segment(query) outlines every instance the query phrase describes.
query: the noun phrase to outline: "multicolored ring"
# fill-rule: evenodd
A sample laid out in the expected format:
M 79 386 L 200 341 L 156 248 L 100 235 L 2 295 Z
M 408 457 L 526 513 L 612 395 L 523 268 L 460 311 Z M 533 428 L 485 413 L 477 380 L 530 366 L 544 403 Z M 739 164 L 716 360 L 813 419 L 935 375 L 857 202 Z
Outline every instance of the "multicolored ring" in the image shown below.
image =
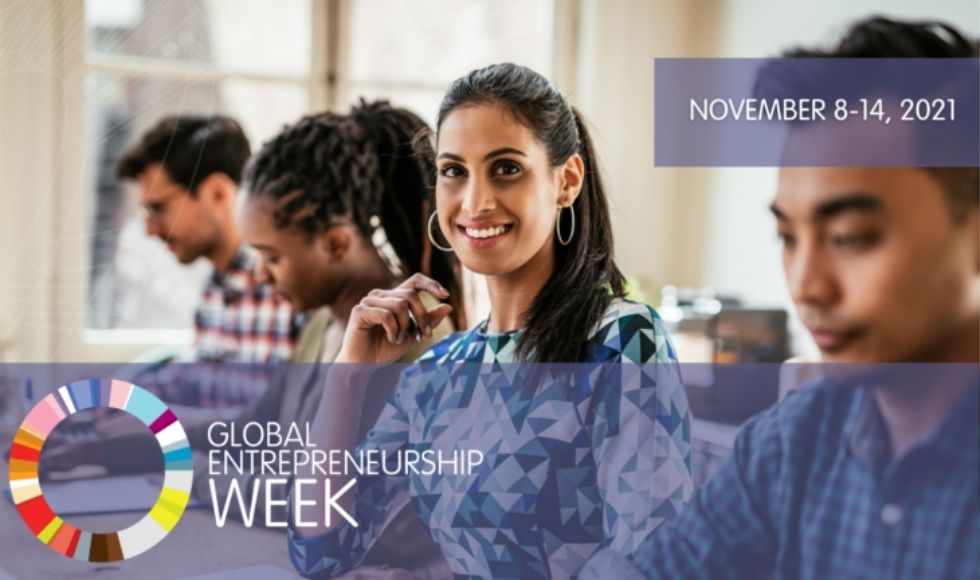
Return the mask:
M 67 557 L 90 562 L 109 562 L 129 559 L 149 549 L 158 543 L 176 526 L 189 501 L 193 475 L 191 450 L 185 432 L 173 412 L 158 398 L 144 388 L 123 381 L 107 379 L 95 379 L 69 384 L 48 395 L 34 406 L 22 422 L 13 441 L 9 465 L 10 488 L 16 508 L 29 529 L 43 543 Z M 161 448 L 165 465 L 164 483 L 156 503 L 144 517 L 134 524 L 120 531 L 108 533 L 91 533 L 73 527 L 53 512 L 43 495 L 38 477 L 38 465 L 45 440 L 59 423 L 76 412 L 93 407 L 110 407 L 125 411 L 143 422 L 155 436 Z

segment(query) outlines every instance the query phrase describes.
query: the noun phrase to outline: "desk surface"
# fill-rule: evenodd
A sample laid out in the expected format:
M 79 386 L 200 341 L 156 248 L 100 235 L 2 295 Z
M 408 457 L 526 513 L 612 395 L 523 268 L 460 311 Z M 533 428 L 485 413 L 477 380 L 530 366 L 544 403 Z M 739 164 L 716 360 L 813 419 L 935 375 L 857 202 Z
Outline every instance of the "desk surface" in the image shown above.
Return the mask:
M 186 511 L 176 527 L 161 543 L 131 560 L 100 564 L 71 560 L 52 551 L 32 535 L 11 503 L 0 495 L 0 566 L 16 578 L 107 578 L 170 579 L 261 565 L 274 565 L 287 570 L 292 570 L 284 534 L 273 530 L 246 527 L 234 522 L 227 522 L 224 528 L 218 529 L 211 510 L 197 509 Z M 120 527 L 132 522 L 134 514 L 112 514 L 70 518 L 73 524 L 94 530 Z M 0 472 L 6 477 L 8 464 L 0 458 Z

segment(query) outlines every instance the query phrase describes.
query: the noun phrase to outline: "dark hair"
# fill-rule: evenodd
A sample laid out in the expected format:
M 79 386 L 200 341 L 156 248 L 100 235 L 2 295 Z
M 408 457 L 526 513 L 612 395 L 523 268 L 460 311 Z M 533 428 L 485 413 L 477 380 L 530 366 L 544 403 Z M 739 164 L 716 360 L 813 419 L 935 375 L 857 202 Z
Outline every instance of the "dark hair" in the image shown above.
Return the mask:
M 576 228 L 567 247 L 554 241 L 555 267 L 550 278 L 535 298 L 526 314 L 525 329 L 518 343 L 518 356 L 526 360 L 532 354 L 538 362 L 578 362 L 584 358 L 587 339 L 614 297 L 625 296 L 625 280 L 613 258 L 613 238 L 607 200 L 590 137 L 579 113 L 572 108 L 557 88 L 540 74 L 528 68 L 510 63 L 502 63 L 475 70 L 454 82 L 447 91 L 438 113 L 437 130 L 451 112 L 460 107 L 483 104 L 499 105 L 532 131 L 536 139 L 546 148 L 551 166 L 558 166 L 575 154 L 582 155 L 585 171 L 583 187 L 573 206 L 576 216 Z
M 830 50 L 798 47 L 784 51 L 782 56 L 793 58 L 807 57 L 860 58 L 969 58 L 977 56 L 978 45 L 976 40 L 970 40 L 951 25 L 938 21 L 899 21 L 880 16 L 873 16 L 853 23 L 838 42 Z
M 428 127 L 424 121 L 408 110 L 392 107 L 387 101 L 367 102 L 363 100 L 347 116 L 329 112 L 306 116 L 271 140 L 249 161 L 245 171 L 245 191 L 249 198 L 265 198 L 273 203 L 273 222 L 278 229 L 294 228 L 310 238 L 324 231 L 339 218 L 349 218 L 366 239 L 370 239 L 374 228 L 370 218 L 378 215 L 386 236 L 408 273 L 421 272 L 440 282 L 450 292 L 454 323 L 459 327 L 465 324 L 457 260 L 453 255 L 433 251 L 425 229 L 433 204 L 431 197 L 435 172 L 431 159 L 415 156 L 413 146 L 415 135 Z
M 976 58 L 980 53 L 980 43 L 975 39 L 969 39 L 954 27 L 939 21 L 896 21 L 879 15 L 853 23 L 837 44 L 828 49 L 820 49 L 797 47 L 784 51 L 781 56 L 787 58 Z M 954 220 L 963 220 L 970 208 L 980 206 L 980 169 L 973 167 L 927 167 L 923 168 L 938 181 L 946 195 Z M 756 93 L 777 94 L 787 90 L 797 93 L 817 94 L 821 82 L 819 78 L 785 78 L 776 65 L 763 70 L 756 85 Z M 943 85 L 944 79 L 937 79 L 936 84 Z M 968 110 L 964 114 L 975 114 L 975 106 L 972 111 Z M 901 78 L 900 72 L 894 76 Z M 956 91 L 948 87 L 944 90 Z
M 239 123 L 230 117 L 216 115 L 212 116 L 169 116 L 164 118 L 142 136 L 140 140 L 123 154 L 117 165 L 117 178 L 122 179 L 136 179 L 152 164 L 160 163 L 172 181 L 188 190 L 193 196 L 199 183 L 214 173 L 223 173 L 238 185 L 241 181 L 243 168 L 250 154 L 249 143 Z

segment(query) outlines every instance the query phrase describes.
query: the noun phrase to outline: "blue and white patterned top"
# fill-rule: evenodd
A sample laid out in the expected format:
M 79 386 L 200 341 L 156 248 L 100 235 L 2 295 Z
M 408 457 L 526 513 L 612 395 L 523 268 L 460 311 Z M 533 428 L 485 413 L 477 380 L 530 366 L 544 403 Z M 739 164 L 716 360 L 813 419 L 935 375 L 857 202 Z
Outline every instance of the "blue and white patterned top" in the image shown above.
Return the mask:
M 480 450 L 486 457 L 473 474 L 359 477 L 353 515 L 360 526 L 346 524 L 318 537 L 296 538 L 290 529 L 290 554 L 295 567 L 304 575 L 333 575 L 356 567 L 382 529 L 390 508 L 409 492 L 416 512 L 441 548 L 456 578 L 570 578 L 600 546 L 629 553 L 660 523 L 677 515 L 693 492 L 691 471 L 690 416 L 674 353 L 655 311 L 646 305 L 618 299 L 612 302 L 587 344 L 586 365 L 575 365 L 577 379 L 540 382 L 537 388 L 514 383 L 513 372 L 529 367 L 504 364 L 515 361 L 515 345 L 521 331 L 486 335 L 486 322 L 467 332 L 455 333 L 433 347 L 402 375 L 398 388 L 361 448 L 386 450 L 389 455 L 400 449 L 441 450 L 445 456 L 455 450 Z

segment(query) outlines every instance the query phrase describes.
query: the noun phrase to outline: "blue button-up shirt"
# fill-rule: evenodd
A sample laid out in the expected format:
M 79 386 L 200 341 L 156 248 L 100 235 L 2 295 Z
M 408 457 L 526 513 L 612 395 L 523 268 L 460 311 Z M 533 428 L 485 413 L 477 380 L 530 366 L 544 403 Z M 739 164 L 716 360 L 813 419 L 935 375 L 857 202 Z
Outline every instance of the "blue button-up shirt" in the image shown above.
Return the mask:
M 978 423 L 978 388 L 973 388 L 930 436 L 898 457 L 891 457 L 888 435 L 872 392 L 865 388 L 818 385 L 804 389 L 749 422 L 738 437 L 733 454 L 676 520 L 655 530 L 630 558 L 634 566 L 649 578 L 738 578 L 853 579 L 857 578 L 972 579 L 980 578 L 980 429 Z

